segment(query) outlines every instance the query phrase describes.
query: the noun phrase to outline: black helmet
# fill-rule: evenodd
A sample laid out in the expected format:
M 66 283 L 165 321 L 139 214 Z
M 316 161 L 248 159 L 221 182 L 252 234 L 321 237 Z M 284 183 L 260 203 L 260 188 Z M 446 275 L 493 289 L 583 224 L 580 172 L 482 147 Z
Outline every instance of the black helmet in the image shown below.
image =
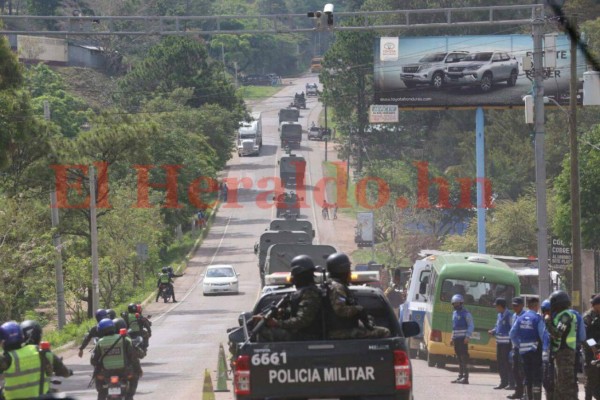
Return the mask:
M 21 323 L 20 326 L 23 332 L 24 338 L 25 336 L 25 341 L 29 344 L 33 344 L 37 345 L 41 342 L 42 332 L 42 328 L 40 324 L 36 321 L 32 320 L 26 320 Z
M 308 272 L 314 272 L 316 268 L 313 261 L 309 256 L 305 255 L 298 255 L 292 259 L 291 264 L 291 273 L 293 278 L 301 274 Z
M 348 256 L 343 253 L 339 252 L 330 255 L 327 259 L 326 263 L 327 267 L 327 271 L 332 274 L 345 274 L 350 272 L 351 268 L 351 262 Z
M 166 267 L 162 267 L 161 271 L 163 272 L 161 273 L 166 273 L 168 272 L 168 268 L 165 266 Z
M 101 336 L 106 336 L 111 335 L 115 333 L 115 325 L 111 319 L 106 318 L 104 319 L 103 319 L 99 322 L 97 327 L 98 331 Z
M 108 309 L 106 310 L 107 318 L 114 319 L 116 318 L 116 312 L 112 309 Z
M 130 303 L 128 306 L 128 312 L 131 313 L 137 313 L 137 305 L 134 303 Z
M 118 332 L 122 329 L 127 329 L 127 324 L 123 318 L 115 318 L 114 320 L 113 318 L 113 323 L 117 332 Z
M 571 300 L 569 296 L 566 292 L 559 290 L 552 293 L 549 298 L 550 302 L 550 305 L 552 312 L 561 311 L 567 309 L 571 306 Z

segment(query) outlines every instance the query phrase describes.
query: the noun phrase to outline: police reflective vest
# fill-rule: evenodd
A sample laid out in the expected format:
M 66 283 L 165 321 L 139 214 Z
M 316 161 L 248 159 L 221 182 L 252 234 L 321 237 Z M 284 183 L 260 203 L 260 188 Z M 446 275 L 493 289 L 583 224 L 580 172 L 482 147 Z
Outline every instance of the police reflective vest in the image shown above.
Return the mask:
M 510 311 L 506 310 L 502 313 L 498 313 L 497 320 L 495 328 L 495 335 L 497 344 L 510 344 L 510 338 L 509 334 L 511 327 L 511 315 Z
M 575 315 L 569 310 L 564 310 L 557 314 L 553 320 L 554 326 L 560 330 L 561 325 L 571 325 L 567 328 L 569 331 L 562 335 L 562 338 L 558 340 L 553 340 L 552 343 L 553 351 L 558 351 L 559 349 L 568 348 L 575 350 L 576 346 L 577 338 L 577 319 Z
M 117 334 L 102 337 L 98 342 L 98 348 L 100 352 L 100 356 L 102 357 L 102 367 L 106 370 L 116 370 L 125 368 L 125 348 L 124 341 L 128 339 Z M 118 343 L 114 344 L 118 341 Z
M 162 284 L 169 284 L 170 282 L 170 277 L 168 273 L 163 273 L 159 274 L 159 282 Z
M 452 325 L 453 323 L 452 339 L 463 338 L 467 337 L 469 323 L 468 325 L 468 316 L 471 314 L 465 308 L 461 308 L 463 309 L 453 311 Z
M 48 381 L 44 377 L 43 393 L 40 393 L 40 382 L 42 371 L 40 352 L 36 345 L 27 345 L 20 349 L 8 352 L 11 358 L 11 362 L 10 366 L 4 373 L 5 382 L 4 393 L 5 400 L 27 399 L 36 398 L 43 394 L 48 393 L 49 389 Z
M 529 310 L 518 318 L 515 323 L 515 327 L 518 329 L 519 353 L 524 354 L 532 351 L 536 351 L 542 338 L 539 337 L 538 326 L 541 320 L 541 316 L 533 311 Z
M 135 333 L 139 333 L 142 330 L 136 314 L 129 313 L 128 315 L 127 313 L 127 319 L 128 329 Z

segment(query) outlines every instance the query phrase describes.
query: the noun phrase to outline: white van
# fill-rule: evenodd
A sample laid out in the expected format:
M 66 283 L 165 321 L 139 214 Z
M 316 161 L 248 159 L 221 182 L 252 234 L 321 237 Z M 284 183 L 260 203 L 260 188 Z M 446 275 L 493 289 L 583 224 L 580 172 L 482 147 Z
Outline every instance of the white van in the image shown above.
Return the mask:
M 237 144 L 238 156 L 259 155 L 262 144 L 262 120 L 260 111 L 251 114 L 252 118 L 251 122 L 244 121 L 240 122 L 237 138 Z

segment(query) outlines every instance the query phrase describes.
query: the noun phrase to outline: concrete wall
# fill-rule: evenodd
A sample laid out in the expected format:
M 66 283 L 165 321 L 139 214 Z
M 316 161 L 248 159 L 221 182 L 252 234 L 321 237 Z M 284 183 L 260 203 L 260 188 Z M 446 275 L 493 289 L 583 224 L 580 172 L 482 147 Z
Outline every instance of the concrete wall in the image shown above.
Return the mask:
M 57 64 L 67 65 L 69 60 L 68 53 L 68 45 L 66 40 L 61 39 L 41 37 L 21 35 L 17 35 L 17 48 L 19 59 L 27 61 L 33 61 L 33 60 Z
M 68 65 L 78 67 L 85 67 L 97 69 L 102 69 L 106 66 L 106 61 L 103 55 L 99 50 L 95 50 L 75 45 L 68 45 Z

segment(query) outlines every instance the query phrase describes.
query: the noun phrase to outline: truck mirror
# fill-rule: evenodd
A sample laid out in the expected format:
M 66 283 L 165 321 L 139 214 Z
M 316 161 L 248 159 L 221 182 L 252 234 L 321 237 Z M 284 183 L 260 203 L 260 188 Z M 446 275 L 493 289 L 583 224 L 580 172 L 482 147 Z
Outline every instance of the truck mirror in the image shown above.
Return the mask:
M 419 335 L 420 331 L 421 331 L 420 327 L 418 323 L 414 321 L 408 321 L 402 323 L 402 329 L 404 336 L 404 337 L 408 338 L 413 337 Z

